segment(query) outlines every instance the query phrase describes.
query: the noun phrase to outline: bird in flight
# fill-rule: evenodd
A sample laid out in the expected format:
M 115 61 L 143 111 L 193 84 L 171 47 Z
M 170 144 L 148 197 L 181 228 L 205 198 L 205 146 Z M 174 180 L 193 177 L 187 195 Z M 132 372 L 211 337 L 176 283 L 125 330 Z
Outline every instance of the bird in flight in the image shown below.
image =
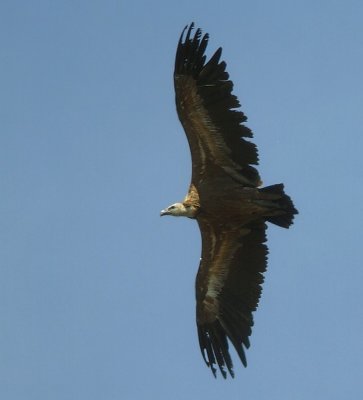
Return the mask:
M 199 343 L 204 360 L 216 377 L 218 367 L 224 379 L 228 373 L 234 378 L 233 365 L 229 350 L 229 342 L 233 345 L 243 365 L 247 366 L 245 351 L 251 345 L 249 340 L 253 324 L 253 313 L 258 305 L 267 264 L 266 222 L 289 229 L 297 212 L 290 197 L 285 194 L 283 183 L 262 187 L 259 174 L 254 166 L 258 164 L 257 146 L 248 140 L 253 136 L 251 131 L 244 123 L 247 119 L 244 113 L 238 109 L 240 104 L 236 96 L 232 94 L 233 85 L 226 70 L 226 63 L 220 60 L 223 49 L 219 48 L 208 61 L 205 54 L 209 36 L 196 29 L 193 23 L 184 28 L 177 47 L 174 76 L 175 93 L 177 113 L 188 139 L 192 160 L 192 176 L 188 193 L 182 202 L 173 204 L 161 211 L 161 215 L 182 216 L 197 220 L 200 229 L 202 241 L 201 258 L 195 284 L 196 298 L 196 318 Z

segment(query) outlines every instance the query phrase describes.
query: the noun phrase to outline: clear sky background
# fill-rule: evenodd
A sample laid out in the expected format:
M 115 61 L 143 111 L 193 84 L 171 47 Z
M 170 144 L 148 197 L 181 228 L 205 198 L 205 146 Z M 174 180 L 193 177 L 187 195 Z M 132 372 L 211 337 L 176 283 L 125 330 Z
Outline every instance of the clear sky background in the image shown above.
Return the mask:
M 248 1 L 32 1 L 2 0 L 0 6 L 0 344 L 0 398 L 5 400 L 224 399 L 294 400 L 363 398 L 363 304 L 362 283 L 363 161 L 363 4 L 360 0 Z M 228 69 L 260 153 L 259 170 L 266 185 L 283 182 L 300 212 L 291 230 L 269 227 L 269 266 L 247 358 L 249 366 L 244 370 L 233 351 L 236 379 L 214 379 L 200 356 L 195 323 L 194 281 L 200 256 L 200 235 L 195 221 L 159 217 L 159 210 L 184 197 L 189 183 L 191 167 L 189 148 L 175 111 L 172 75 L 176 45 L 183 27 L 192 21 L 211 35 L 208 55 L 221 45 Z

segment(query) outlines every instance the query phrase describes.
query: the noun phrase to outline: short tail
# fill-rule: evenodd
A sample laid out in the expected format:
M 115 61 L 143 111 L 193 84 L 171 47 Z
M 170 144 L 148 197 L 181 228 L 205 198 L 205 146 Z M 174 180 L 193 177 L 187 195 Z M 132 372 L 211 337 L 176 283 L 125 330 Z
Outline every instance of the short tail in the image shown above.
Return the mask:
M 298 212 L 289 196 L 284 193 L 284 184 L 275 184 L 258 190 L 262 193 L 268 194 L 268 200 L 272 206 L 271 209 L 273 215 L 265 217 L 265 220 L 281 227 L 288 228 L 293 224 L 294 215 L 298 214 Z

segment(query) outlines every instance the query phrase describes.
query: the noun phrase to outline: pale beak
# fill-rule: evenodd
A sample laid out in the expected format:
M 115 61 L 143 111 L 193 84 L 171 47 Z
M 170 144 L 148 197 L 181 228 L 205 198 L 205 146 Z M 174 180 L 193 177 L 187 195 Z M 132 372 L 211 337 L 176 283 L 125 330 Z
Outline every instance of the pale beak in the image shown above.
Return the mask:
M 170 215 L 170 212 L 166 209 L 162 210 L 161 209 L 160 216 L 169 215 Z

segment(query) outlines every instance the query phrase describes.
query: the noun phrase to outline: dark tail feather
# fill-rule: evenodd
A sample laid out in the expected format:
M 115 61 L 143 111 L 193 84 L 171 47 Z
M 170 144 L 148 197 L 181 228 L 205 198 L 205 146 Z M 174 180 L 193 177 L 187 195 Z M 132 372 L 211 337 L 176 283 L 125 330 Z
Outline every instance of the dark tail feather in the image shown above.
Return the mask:
M 290 197 L 284 193 L 284 184 L 276 184 L 259 189 L 259 191 L 263 193 L 270 194 L 274 205 L 279 211 L 276 214 L 276 210 L 273 214 L 275 215 L 265 217 L 266 221 L 270 222 L 281 227 L 288 228 L 293 224 L 294 215 L 299 213 L 295 207 Z

